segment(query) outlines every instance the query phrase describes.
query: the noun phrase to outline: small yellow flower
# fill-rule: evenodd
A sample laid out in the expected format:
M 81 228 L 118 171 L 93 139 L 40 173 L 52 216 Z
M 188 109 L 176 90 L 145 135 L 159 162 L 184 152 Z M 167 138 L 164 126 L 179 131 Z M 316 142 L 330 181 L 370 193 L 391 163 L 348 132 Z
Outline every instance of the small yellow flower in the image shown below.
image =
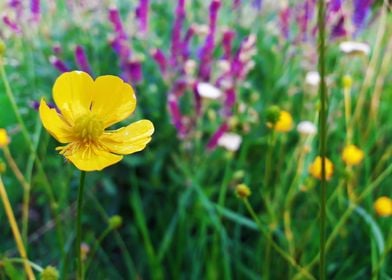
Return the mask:
M 9 138 L 6 130 L 2 128 L 0 128 L 0 148 L 2 148 L 6 146 L 10 143 L 10 138 Z
M 314 177 L 321 180 L 322 175 L 321 174 L 321 169 L 322 161 L 320 156 L 317 156 L 316 158 L 310 166 L 309 169 L 310 174 Z M 325 174 L 326 180 L 328 180 L 332 177 L 334 168 L 333 163 L 327 158 L 325 158 Z
M 236 187 L 235 191 L 236 195 L 240 198 L 247 198 L 251 195 L 251 191 L 247 185 L 243 184 L 238 184 Z
M 124 155 L 131 154 L 143 150 L 150 141 L 154 130 L 153 124 L 148 120 L 141 120 L 116 130 L 105 130 L 113 125 L 127 118 L 134 110 L 136 106 L 136 98 L 132 87 L 115 76 L 108 75 L 99 77 L 94 81 L 87 73 L 78 71 L 64 73 L 57 78 L 53 87 L 53 97 L 60 114 L 54 109 L 50 109 L 45 101 L 41 100 L 39 111 L 43 125 L 50 134 L 59 142 L 67 145 L 56 148 L 64 157 L 70 161 L 79 169 L 85 171 L 101 170 L 120 161 Z
M 343 78 L 343 87 L 347 89 L 350 89 L 352 87 L 353 81 L 351 76 L 349 75 L 344 75 Z
M 293 120 L 291 114 L 286 111 L 282 110 L 281 109 L 278 121 L 272 127 L 275 131 L 280 132 L 287 132 L 291 130 L 293 126 Z
M 377 199 L 374 204 L 374 208 L 376 212 L 379 216 L 385 217 L 392 216 L 392 199 L 389 198 L 385 196 L 382 196 Z
M 347 145 L 344 149 L 342 153 L 342 158 L 345 163 L 350 166 L 358 165 L 363 159 L 364 157 L 364 152 L 360 149 L 354 145 Z

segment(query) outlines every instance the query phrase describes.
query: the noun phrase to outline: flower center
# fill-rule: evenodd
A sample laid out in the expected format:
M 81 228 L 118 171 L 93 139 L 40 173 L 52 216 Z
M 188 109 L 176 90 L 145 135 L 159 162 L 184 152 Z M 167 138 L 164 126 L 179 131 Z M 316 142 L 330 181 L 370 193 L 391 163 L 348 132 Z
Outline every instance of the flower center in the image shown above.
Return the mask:
M 92 113 L 88 113 L 88 114 L 82 116 L 77 119 L 75 123 L 74 130 L 76 134 L 80 139 L 81 141 L 90 142 L 96 140 L 98 137 L 102 135 L 104 131 L 104 127 L 103 123 L 96 115 Z

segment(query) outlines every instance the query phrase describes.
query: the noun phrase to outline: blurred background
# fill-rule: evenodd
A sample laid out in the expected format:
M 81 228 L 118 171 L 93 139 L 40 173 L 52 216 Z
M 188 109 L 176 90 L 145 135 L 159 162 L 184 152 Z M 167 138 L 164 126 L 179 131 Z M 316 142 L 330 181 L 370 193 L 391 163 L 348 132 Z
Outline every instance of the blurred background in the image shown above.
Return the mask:
M 319 174 L 317 161 L 319 142 L 317 130 L 320 106 L 318 92 L 320 77 L 317 66 L 317 9 L 315 0 L 292 1 L 222 0 L 43 1 L 1 0 L 0 5 L 0 56 L 2 72 L 0 83 L 0 128 L 6 129 L 10 139 L 9 145 L 0 151 L 0 172 L 18 222 L 29 259 L 38 266 L 37 271 L 50 265 L 58 270 L 61 279 L 74 279 L 75 204 L 79 179 L 79 172 L 54 150 L 59 145 L 43 128 L 36 108 L 43 97 L 50 103 L 55 79 L 63 72 L 81 69 L 94 77 L 110 74 L 119 76 L 134 87 L 138 103 L 136 111 L 124 124 L 144 118 L 151 120 L 156 126 L 152 141 L 144 151 L 126 157 L 121 162 L 102 171 L 88 172 L 83 217 L 83 245 L 87 279 L 316 279 L 319 248 Z M 373 0 L 329 0 L 326 9 L 327 52 L 328 126 L 327 152 L 332 168 L 327 188 L 327 279 L 392 279 L 392 226 L 391 176 L 392 98 L 392 19 L 390 3 Z M 23 279 L 24 272 L 5 213 L 0 206 L 0 279 Z M 29 188 L 23 187 L 10 164 L 10 157 L 14 160 Z M 309 274 L 305 275 L 277 251 L 274 243 Z M 249 204 L 257 218 L 249 212 Z

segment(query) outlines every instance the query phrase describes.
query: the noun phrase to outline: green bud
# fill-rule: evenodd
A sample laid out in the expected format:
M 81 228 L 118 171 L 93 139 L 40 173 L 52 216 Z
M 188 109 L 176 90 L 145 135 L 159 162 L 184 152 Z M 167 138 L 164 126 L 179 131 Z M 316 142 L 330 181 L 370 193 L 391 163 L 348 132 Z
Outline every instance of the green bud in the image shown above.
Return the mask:
M 122 224 L 123 220 L 122 222 L 122 217 L 118 215 L 113 215 L 115 216 L 110 217 L 109 222 L 108 220 L 109 226 L 112 230 L 113 229 L 119 228 Z
M 279 107 L 275 105 L 268 107 L 266 111 L 266 115 L 267 123 L 268 123 L 273 126 L 274 125 L 279 121 L 280 117 L 280 111 L 281 111 Z
M 58 280 L 59 278 L 59 274 L 56 268 L 52 266 L 48 266 L 41 272 L 40 279 L 43 280 Z

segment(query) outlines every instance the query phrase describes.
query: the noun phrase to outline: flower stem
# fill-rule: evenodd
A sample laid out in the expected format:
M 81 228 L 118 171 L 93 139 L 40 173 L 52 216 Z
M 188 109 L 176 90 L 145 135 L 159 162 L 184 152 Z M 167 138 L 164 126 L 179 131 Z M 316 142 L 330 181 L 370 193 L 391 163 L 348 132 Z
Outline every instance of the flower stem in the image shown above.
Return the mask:
M 25 178 L 15 161 L 7 145 L 3 149 L 4 155 L 6 159 L 8 164 L 13 172 L 15 176 L 21 185 L 24 191 L 23 196 L 22 220 L 22 237 L 25 243 L 26 241 L 27 243 L 28 224 L 29 208 L 30 184 Z
M 317 18 L 319 34 L 318 39 L 318 48 L 319 58 L 318 65 L 320 76 L 320 117 L 319 121 L 320 141 L 321 170 L 321 180 L 320 203 L 320 256 L 319 279 L 324 280 L 326 279 L 326 254 L 325 250 L 326 242 L 326 172 L 325 168 L 327 131 L 326 130 L 326 121 L 327 117 L 326 104 L 327 92 L 325 78 L 326 74 L 325 47 L 325 0 L 318 0 L 318 18 Z
M 242 199 L 247 209 L 254 221 L 257 225 L 261 233 L 267 240 L 271 245 L 281 256 L 283 258 L 291 265 L 296 269 L 298 270 L 300 274 L 304 276 L 307 279 L 316 279 L 309 273 L 310 272 L 299 265 L 298 265 L 296 261 L 288 254 L 273 240 L 271 235 L 266 232 L 260 220 L 256 214 L 253 208 L 249 202 L 248 199 L 244 198 L 246 199 Z
M 82 233 L 81 224 L 81 218 L 83 202 L 83 199 L 85 180 L 86 171 L 81 171 L 80 178 L 80 182 L 78 191 L 77 206 L 77 223 L 76 228 L 77 232 L 76 237 L 76 241 L 77 263 L 77 279 L 80 280 L 84 279 L 83 274 L 82 252 L 81 251 L 81 237 Z
M 24 246 L 20 232 L 11 206 L 6 190 L 2 180 L 0 176 L 0 195 L 4 205 L 5 211 L 9 221 L 14 237 L 17 247 L 21 256 L 24 261 L 23 263 L 24 265 L 25 270 L 29 280 L 35 280 L 35 277 L 30 264 L 31 263 L 27 262 L 28 259 L 27 254 Z

